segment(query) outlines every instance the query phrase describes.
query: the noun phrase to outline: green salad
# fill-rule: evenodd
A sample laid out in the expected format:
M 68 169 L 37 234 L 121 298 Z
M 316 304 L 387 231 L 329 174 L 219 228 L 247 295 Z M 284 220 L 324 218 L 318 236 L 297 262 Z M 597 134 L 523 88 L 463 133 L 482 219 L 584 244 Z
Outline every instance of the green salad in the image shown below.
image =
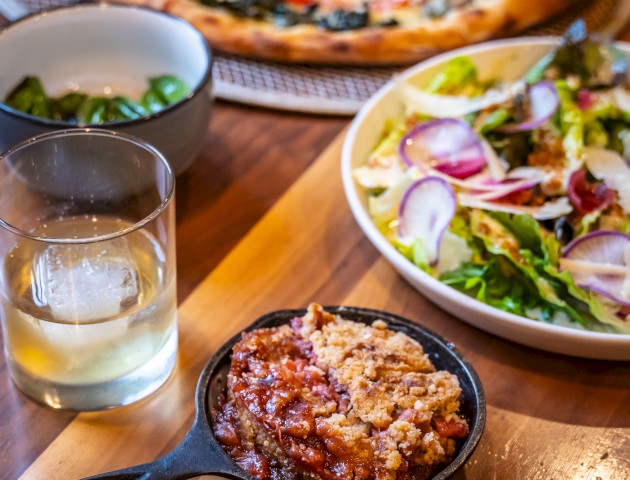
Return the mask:
M 47 95 L 39 78 L 35 76 L 27 76 L 7 95 L 5 102 L 8 106 L 22 112 L 43 118 L 60 121 L 65 121 L 81 125 L 91 125 L 136 119 L 162 110 L 186 97 L 190 91 L 189 87 L 178 77 L 171 75 L 163 75 L 148 79 L 148 86 L 140 100 L 135 101 L 126 96 L 116 96 L 112 98 L 101 96 L 90 96 L 81 92 L 70 92 L 57 98 L 53 98 Z
M 509 83 L 500 78 L 482 79 L 470 57 L 454 57 L 423 87 L 400 81 L 396 87 L 406 107 L 405 117 L 390 120 L 366 162 L 353 172 L 356 182 L 367 191 L 369 213 L 382 234 L 414 265 L 446 284 L 493 307 L 535 320 L 601 332 L 630 333 L 630 98 L 627 80 L 628 63 L 625 55 L 613 45 L 590 36 L 581 20 L 570 26 L 558 47 L 533 65 L 522 79 Z

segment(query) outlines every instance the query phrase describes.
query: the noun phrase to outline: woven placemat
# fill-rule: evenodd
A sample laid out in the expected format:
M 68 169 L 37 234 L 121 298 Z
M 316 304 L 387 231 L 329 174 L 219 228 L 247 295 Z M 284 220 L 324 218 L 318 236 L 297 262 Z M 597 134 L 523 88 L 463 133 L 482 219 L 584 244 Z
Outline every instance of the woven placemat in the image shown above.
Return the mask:
M 403 69 L 394 67 L 336 67 L 282 64 L 274 62 L 255 60 L 215 51 L 215 60 L 213 72 L 216 97 L 232 101 L 269 108 L 318 114 L 353 115 L 367 99 L 371 96 L 395 74 Z M 584 17 L 591 31 L 596 31 L 613 38 L 630 18 L 630 0 L 579 0 L 568 12 L 550 21 L 525 31 L 521 35 L 560 35 L 577 17 Z M 78 0 L 0 0 L 0 10 L 8 19 L 14 19 L 25 14 L 49 8 L 76 3 Z
M 402 68 L 390 67 L 347 67 L 343 68 L 301 65 L 289 65 L 273 62 L 252 60 L 233 55 L 220 54 L 216 56 L 215 72 L 217 95 L 230 100 L 261 106 L 296 111 L 325 114 L 353 115 L 365 101 Z M 613 38 L 630 15 L 630 2 L 623 0 L 581 0 L 562 16 L 523 32 L 523 36 L 561 35 L 576 18 L 584 17 L 591 31 L 601 32 Z

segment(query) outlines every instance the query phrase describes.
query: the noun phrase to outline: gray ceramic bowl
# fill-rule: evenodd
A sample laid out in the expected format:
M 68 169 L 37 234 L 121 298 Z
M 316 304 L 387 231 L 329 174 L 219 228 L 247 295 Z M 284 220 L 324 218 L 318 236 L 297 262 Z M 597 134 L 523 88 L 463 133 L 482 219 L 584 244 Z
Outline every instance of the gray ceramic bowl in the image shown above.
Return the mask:
M 187 97 L 159 112 L 134 120 L 101 124 L 99 128 L 115 130 L 144 139 L 165 155 L 176 173 L 180 173 L 190 165 L 200 151 L 209 122 L 212 102 L 211 81 L 212 54 L 202 35 L 188 23 L 175 17 L 146 8 L 113 4 L 84 4 L 29 16 L 10 25 L 0 32 L 0 153 L 26 139 L 42 133 L 77 126 L 67 122 L 48 120 L 20 112 L 2 103 L 7 95 L 27 74 L 39 77 L 47 93 L 53 97 L 78 89 L 92 95 L 125 95 L 138 100 L 147 87 L 147 78 L 167 74 L 177 75 L 192 89 Z

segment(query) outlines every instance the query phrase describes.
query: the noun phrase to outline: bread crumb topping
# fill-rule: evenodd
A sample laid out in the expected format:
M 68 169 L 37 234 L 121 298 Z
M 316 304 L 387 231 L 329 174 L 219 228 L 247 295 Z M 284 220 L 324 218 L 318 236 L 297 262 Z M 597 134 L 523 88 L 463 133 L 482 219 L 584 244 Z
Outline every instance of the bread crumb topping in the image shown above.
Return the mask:
M 228 382 L 227 398 L 212 415 L 215 433 L 225 449 L 227 442 L 222 437 L 230 428 L 236 432 L 240 442 L 226 446 L 229 453 L 240 465 L 258 478 L 366 479 L 426 479 L 435 469 L 451 460 L 456 451 L 456 440 L 467 436 L 468 426 L 458 413 L 461 390 L 457 377 L 445 371 L 436 371 L 420 344 L 405 334 L 388 329 L 385 321 L 377 320 L 370 325 L 345 319 L 324 311 L 320 305 L 310 305 L 305 316 L 296 318 L 288 325 L 246 333 L 235 347 Z M 253 468 L 251 458 L 256 458 L 265 468 Z

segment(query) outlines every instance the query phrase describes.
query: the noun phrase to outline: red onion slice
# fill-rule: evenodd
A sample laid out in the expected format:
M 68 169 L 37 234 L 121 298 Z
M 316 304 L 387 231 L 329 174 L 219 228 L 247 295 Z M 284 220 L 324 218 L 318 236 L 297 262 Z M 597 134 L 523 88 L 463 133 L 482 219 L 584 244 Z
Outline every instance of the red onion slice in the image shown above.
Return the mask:
M 595 183 L 588 182 L 586 178 L 586 172 L 582 169 L 578 169 L 570 176 L 567 190 L 567 194 L 576 210 L 581 214 L 588 213 L 597 210 L 602 210 L 609 206 L 614 198 L 614 191 L 608 189 L 603 182 Z
M 544 180 L 546 175 L 544 171 L 531 167 L 519 167 L 510 171 L 505 177 L 503 181 L 496 181 L 492 179 L 485 180 L 486 186 L 491 186 L 491 188 L 476 188 L 475 185 L 470 185 L 468 195 L 479 200 L 496 200 L 501 199 L 513 193 L 532 188 L 540 183 Z
M 608 188 L 617 192 L 618 196 L 617 201 L 626 214 L 630 214 L 630 167 L 625 161 L 617 152 L 599 147 L 591 146 L 587 146 L 584 150 L 584 162 L 589 171 L 598 179 L 603 181 Z
M 557 218 L 563 215 L 570 213 L 573 209 L 566 197 L 561 197 L 546 202 L 540 206 L 519 205 L 499 202 L 482 200 L 473 194 L 465 194 L 459 193 L 458 200 L 460 205 L 471 208 L 476 208 L 489 211 L 493 211 L 517 214 L 524 214 L 529 215 L 538 220 L 547 220 Z
M 403 242 L 411 241 L 416 238 L 420 238 L 423 242 L 430 265 L 435 265 L 439 257 L 439 248 L 441 240 L 455 213 L 456 207 L 456 198 L 453 190 L 449 183 L 439 177 L 426 177 L 411 184 L 404 195 L 399 208 L 399 216 L 398 234 Z
M 545 180 L 546 174 L 543 170 L 533 167 L 519 167 L 506 173 L 504 181 L 497 181 L 490 173 L 490 168 L 485 168 L 479 173 L 464 179 L 456 178 L 434 169 L 427 169 L 426 172 L 432 176 L 435 176 L 443 179 L 451 185 L 469 191 L 473 194 L 485 192 L 493 192 L 498 189 L 502 189 L 512 182 L 521 181 L 526 181 L 537 184 Z
M 591 108 L 597 101 L 596 97 L 587 89 L 583 88 L 578 91 L 577 98 L 577 104 L 579 109 L 583 110 L 587 110 Z
M 486 164 L 483 148 L 480 141 L 474 132 L 464 121 L 452 118 L 448 118 L 425 122 L 414 128 L 403 137 L 399 145 L 399 153 L 402 160 L 409 166 L 417 166 L 425 171 L 435 169 L 447 175 L 457 178 L 466 178 L 482 170 Z
M 434 169 L 429 169 L 428 172 L 431 176 L 439 177 L 446 181 L 451 185 L 467 190 L 476 191 L 491 191 L 497 188 L 497 182 L 490 177 L 489 172 L 485 169 L 478 173 L 465 179 L 459 179 Z
M 498 184 L 494 190 L 477 194 L 472 194 L 478 199 L 487 201 L 498 200 L 508 196 L 508 195 L 535 187 L 542 180 L 538 179 L 524 179 L 520 180 L 508 180 Z
M 532 130 L 547 122 L 556 111 L 559 105 L 559 99 L 554 84 L 549 81 L 543 81 L 530 87 L 528 94 L 529 102 L 529 116 L 524 122 L 507 125 L 497 128 L 497 131 L 511 133 Z
M 627 262 L 627 258 L 630 252 L 630 236 L 617 231 L 609 230 L 599 230 L 579 237 L 568 244 L 561 256 L 569 262 L 561 260 L 561 268 L 570 271 L 577 285 L 600 294 L 624 306 L 630 306 L 630 301 L 625 293 L 626 288 L 625 284 L 627 275 L 619 275 L 619 267 L 623 267 L 627 273 L 630 267 Z

